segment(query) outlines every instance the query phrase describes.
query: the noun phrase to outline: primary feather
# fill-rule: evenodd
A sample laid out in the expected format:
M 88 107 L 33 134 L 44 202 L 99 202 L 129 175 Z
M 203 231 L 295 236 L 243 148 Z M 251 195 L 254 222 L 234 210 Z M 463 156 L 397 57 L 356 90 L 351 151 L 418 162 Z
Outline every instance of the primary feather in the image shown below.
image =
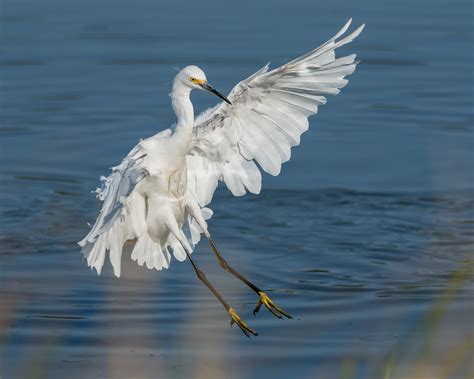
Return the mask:
M 280 173 L 281 164 L 289 160 L 291 155 L 291 147 L 299 145 L 301 136 L 309 127 L 308 117 L 316 113 L 319 106 L 325 104 L 327 95 L 336 95 L 347 83 L 345 77 L 354 71 L 357 63 L 355 54 L 336 59 L 334 50 L 348 43 L 358 36 L 363 29 L 363 25 L 341 40 L 336 40 L 345 33 L 351 23 L 351 19 L 337 34 L 318 48 L 278 68 L 268 71 L 268 65 L 235 86 L 228 97 L 232 105 L 223 102 L 211 110 L 203 113 L 196 118 L 191 148 L 187 158 L 188 168 L 188 181 L 201 206 L 209 204 L 219 181 L 223 181 L 234 196 L 240 196 L 248 192 L 259 194 L 261 187 L 261 175 L 256 163 L 266 172 L 275 176 Z

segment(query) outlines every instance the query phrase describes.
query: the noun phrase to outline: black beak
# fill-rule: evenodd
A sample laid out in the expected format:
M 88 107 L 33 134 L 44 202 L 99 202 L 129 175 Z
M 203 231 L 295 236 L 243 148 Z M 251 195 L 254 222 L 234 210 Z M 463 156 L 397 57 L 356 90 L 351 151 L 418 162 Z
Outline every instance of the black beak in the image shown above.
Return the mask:
M 204 89 L 205 89 L 214 94 L 223 100 L 227 103 L 231 105 L 232 105 L 230 101 L 223 95 L 218 91 L 208 84 L 206 83 L 202 84 L 201 83 L 201 87 Z

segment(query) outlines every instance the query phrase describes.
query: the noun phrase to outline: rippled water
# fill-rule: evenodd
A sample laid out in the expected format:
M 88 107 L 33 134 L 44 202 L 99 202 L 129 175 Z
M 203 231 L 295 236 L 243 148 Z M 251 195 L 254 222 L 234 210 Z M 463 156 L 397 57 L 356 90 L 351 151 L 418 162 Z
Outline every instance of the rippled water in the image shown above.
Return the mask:
M 466 378 L 473 374 L 472 284 L 474 205 L 473 135 L 472 4 L 468 1 L 333 2 L 321 4 L 303 1 L 220 2 L 148 1 L 3 1 L 1 5 L 0 83 L 1 87 L 0 161 L 0 378 Z M 90 191 L 98 184 L 97 178 L 118 161 L 138 139 L 170 126 L 174 119 L 167 96 L 175 67 L 196 63 L 205 69 L 212 83 L 224 92 L 271 59 L 277 65 L 325 41 L 349 16 L 368 25 L 361 38 L 343 52 L 356 51 L 362 62 L 347 87 L 312 119 L 312 127 L 278 178 L 265 176 L 263 195 L 234 199 L 224 190 L 218 192 L 212 205 L 216 215 L 209 224 L 225 256 L 237 268 L 270 291 L 273 299 L 295 317 L 285 322 L 263 310 L 254 318 L 255 295 L 218 268 L 207 245 L 200 244 L 195 258 L 225 297 L 260 335 L 250 341 L 229 326 L 222 307 L 196 279 L 189 264 L 174 262 L 169 270 L 157 273 L 138 267 L 125 257 L 123 277 L 115 280 L 108 265 L 100 278 L 84 266 L 75 243 L 87 230 L 86 222 L 94 219 L 98 205 Z M 192 98 L 200 110 L 216 100 L 201 93 Z

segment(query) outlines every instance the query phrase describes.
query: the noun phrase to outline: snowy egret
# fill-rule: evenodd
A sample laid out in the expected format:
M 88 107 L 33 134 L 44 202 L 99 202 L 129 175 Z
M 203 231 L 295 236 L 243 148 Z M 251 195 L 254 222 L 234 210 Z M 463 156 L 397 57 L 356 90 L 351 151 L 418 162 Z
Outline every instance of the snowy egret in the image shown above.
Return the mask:
M 278 68 L 270 70 L 268 64 L 246 79 L 237 84 L 226 97 L 209 85 L 203 71 L 195 66 L 187 66 L 175 76 L 171 93 L 172 105 L 178 119 L 174 130 L 168 129 L 139 142 L 107 178 L 102 177 L 103 187 L 97 190 L 97 197 L 104 203 L 95 223 L 85 238 L 79 242 L 88 265 L 100 274 L 107 252 L 116 277 L 121 275 L 121 256 L 124 243 L 129 240 L 135 241 L 131 256 L 132 260 L 151 269 L 161 270 L 169 267 L 172 255 L 179 261 L 189 259 L 198 277 L 224 306 L 231 319 L 231 325 L 237 324 L 245 335 L 257 335 L 239 316 L 212 285 L 190 255 L 204 233 L 221 267 L 229 272 L 255 291 L 259 298 L 254 314 L 264 305 L 276 317 L 292 318 L 274 303 L 266 293 L 229 265 L 214 242 L 206 222 L 212 215 L 212 211 L 206 207 L 211 201 L 219 181 L 223 181 L 235 197 L 249 192 L 257 194 L 261 191 L 261 173 L 256 163 L 266 172 L 275 176 L 279 174 L 282 164 L 290 159 L 291 147 L 299 145 L 301 134 L 308 129 L 308 117 L 316 113 L 318 106 L 326 103 L 325 95 L 336 95 L 347 82 L 344 78 L 356 69 L 355 54 L 336 59 L 335 50 L 357 38 L 364 25 L 342 38 L 350 25 L 350 19 L 338 33 L 321 46 Z M 195 118 L 190 93 L 194 89 L 207 90 L 224 101 Z

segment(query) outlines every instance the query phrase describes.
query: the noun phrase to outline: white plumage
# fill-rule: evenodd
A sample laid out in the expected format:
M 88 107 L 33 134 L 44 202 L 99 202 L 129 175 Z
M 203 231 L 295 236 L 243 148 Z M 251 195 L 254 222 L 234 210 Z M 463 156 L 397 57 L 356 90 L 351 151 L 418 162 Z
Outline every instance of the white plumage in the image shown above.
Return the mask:
M 138 143 L 107 178 L 102 178 L 104 183 L 97 196 L 103 202 L 99 216 L 87 236 L 79 243 L 89 266 L 95 268 L 100 275 L 108 251 L 115 275 L 120 277 L 122 248 L 126 240 L 136 240 L 131 257 L 140 265 L 159 270 L 169 267 L 172 256 L 182 262 L 200 240 L 201 232 L 209 237 L 206 222 L 212 215 L 212 211 L 206 207 L 211 201 L 219 181 L 224 182 L 233 195 L 240 196 L 247 192 L 260 193 L 262 180 L 260 168 L 272 175 L 279 175 L 282 164 L 290 159 L 292 147 L 300 144 L 301 134 L 308 129 L 308 117 L 316 113 L 319 105 L 326 104 L 326 95 L 336 95 L 347 83 L 346 77 L 356 68 L 355 54 L 336 59 L 334 50 L 350 42 L 360 34 L 364 25 L 342 38 L 350 24 L 350 20 L 337 34 L 321 46 L 278 68 L 269 71 L 268 65 L 235 86 L 225 101 L 201 114 L 194 120 L 194 111 L 189 96 L 192 89 L 207 89 L 225 99 L 208 85 L 205 75 L 197 66 L 188 66 L 175 77 L 171 98 L 178 120 L 175 130 L 168 129 Z

